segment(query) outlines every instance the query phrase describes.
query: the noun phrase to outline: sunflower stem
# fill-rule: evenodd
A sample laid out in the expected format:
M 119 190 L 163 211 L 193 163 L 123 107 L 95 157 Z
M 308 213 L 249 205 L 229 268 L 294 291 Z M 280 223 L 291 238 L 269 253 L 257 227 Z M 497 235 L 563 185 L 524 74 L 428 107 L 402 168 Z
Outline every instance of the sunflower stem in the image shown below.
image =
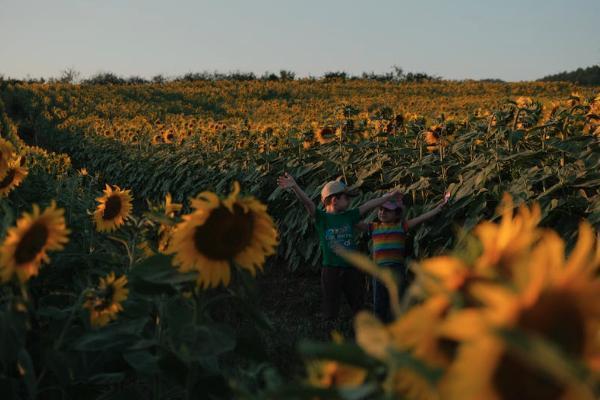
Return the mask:
M 61 346 L 66 334 L 68 329 L 71 325 L 73 321 L 76 312 L 80 307 L 84 297 L 86 293 L 85 289 L 80 295 L 75 303 L 74 303 L 68 318 L 59 335 L 58 339 L 54 342 L 53 349 L 57 351 L 59 350 Z M 45 365 L 38 377 L 36 383 L 36 387 L 40 385 L 47 371 L 47 365 Z

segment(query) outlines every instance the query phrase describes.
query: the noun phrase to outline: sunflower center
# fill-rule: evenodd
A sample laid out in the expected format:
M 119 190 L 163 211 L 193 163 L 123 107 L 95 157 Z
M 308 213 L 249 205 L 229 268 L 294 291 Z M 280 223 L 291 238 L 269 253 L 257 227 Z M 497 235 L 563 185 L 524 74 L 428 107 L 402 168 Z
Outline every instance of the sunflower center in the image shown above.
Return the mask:
M 100 291 L 99 295 L 96 300 L 94 307 L 95 311 L 100 311 L 105 309 L 109 307 L 113 300 L 114 292 L 115 294 L 115 289 L 113 285 L 108 285 L 104 290 Z
M 585 326 L 583 317 L 580 310 L 577 305 L 572 293 L 565 291 L 559 291 L 557 292 L 549 292 L 542 294 L 534 306 L 524 311 L 520 316 L 518 325 L 525 329 L 541 335 L 548 340 L 559 346 L 562 350 L 567 352 L 572 355 L 577 356 L 583 353 L 585 338 Z
M 557 291 L 542 294 L 536 304 L 522 313 L 517 324 L 527 331 L 540 335 L 557 345 L 569 354 L 579 356 L 583 353 L 585 337 L 585 327 L 583 318 L 572 293 L 565 291 Z M 502 357 L 494 374 L 493 381 L 496 388 L 503 398 L 533 398 L 556 399 L 561 398 L 566 388 L 548 374 L 527 364 L 515 356 L 506 352 Z
M 7 172 L 7 174 L 0 182 L 0 189 L 7 187 L 11 184 L 13 180 L 16 173 L 16 169 L 12 168 Z
M 19 242 L 15 251 L 15 260 L 17 264 L 25 264 L 33 261 L 36 257 L 43 249 L 46 244 L 49 235 L 49 231 L 45 224 L 41 222 L 35 222 L 23 236 Z
M 196 228 L 194 239 L 197 250 L 210 259 L 217 260 L 227 260 L 234 257 L 246 248 L 251 243 L 254 224 L 254 215 L 250 212 L 246 212 L 236 203 L 233 207 L 233 213 L 223 206 L 213 210 L 204 224 Z
M 118 216 L 121 210 L 122 203 L 121 198 L 117 195 L 111 195 L 107 200 L 105 204 L 105 209 L 102 218 L 105 220 L 111 220 Z

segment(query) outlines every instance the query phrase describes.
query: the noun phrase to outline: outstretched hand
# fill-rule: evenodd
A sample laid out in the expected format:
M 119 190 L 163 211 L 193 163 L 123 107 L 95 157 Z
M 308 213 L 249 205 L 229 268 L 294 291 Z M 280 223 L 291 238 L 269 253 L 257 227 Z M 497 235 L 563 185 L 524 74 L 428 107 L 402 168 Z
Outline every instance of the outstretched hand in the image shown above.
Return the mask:
M 444 195 L 443 199 L 440 201 L 439 205 L 440 207 L 444 207 L 448 202 L 451 196 L 451 194 L 450 192 L 446 192 Z
M 279 186 L 283 189 L 289 189 L 295 187 L 297 184 L 294 178 L 286 172 L 283 174 L 285 175 L 279 176 L 277 181 Z

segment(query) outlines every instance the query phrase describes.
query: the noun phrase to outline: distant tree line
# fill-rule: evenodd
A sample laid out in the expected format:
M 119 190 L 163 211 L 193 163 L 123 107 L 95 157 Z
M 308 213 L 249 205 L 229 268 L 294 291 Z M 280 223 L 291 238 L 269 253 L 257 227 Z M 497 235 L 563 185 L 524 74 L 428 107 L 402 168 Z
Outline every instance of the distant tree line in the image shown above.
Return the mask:
M 584 68 L 579 68 L 576 70 L 569 72 L 562 72 L 557 74 L 545 76 L 537 81 L 540 81 L 550 82 L 555 81 L 562 81 L 571 82 L 580 85 L 600 85 L 600 65 L 595 65 L 590 67 Z
M 157 75 L 148 80 L 138 76 L 122 77 L 111 72 L 102 72 L 85 79 L 80 79 L 80 73 L 71 68 L 61 72 L 59 77 L 46 79 L 42 78 L 29 78 L 20 80 L 0 77 L 0 81 L 39 83 L 49 82 L 54 83 L 72 83 L 79 82 L 83 84 L 99 85 L 104 84 L 124 85 L 128 84 L 132 85 L 136 84 L 178 82 L 213 81 L 225 80 L 234 81 L 292 81 L 298 79 L 293 71 L 282 70 L 278 73 L 266 72 L 262 75 L 258 76 L 252 72 L 246 72 L 236 71 L 227 73 L 215 72 L 192 72 L 176 77 L 167 77 L 163 75 Z M 441 81 L 442 77 L 434 76 L 421 72 L 415 73 L 411 72 L 405 73 L 402 68 L 394 66 L 391 72 L 379 74 L 372 72 L 359 75 L 352 75 L 342 71 L 328 72 L 320 77 L 309 77 L 300 79 L 313 81 L 360 80 L 370 80 L 382 82 L 428 82 Z

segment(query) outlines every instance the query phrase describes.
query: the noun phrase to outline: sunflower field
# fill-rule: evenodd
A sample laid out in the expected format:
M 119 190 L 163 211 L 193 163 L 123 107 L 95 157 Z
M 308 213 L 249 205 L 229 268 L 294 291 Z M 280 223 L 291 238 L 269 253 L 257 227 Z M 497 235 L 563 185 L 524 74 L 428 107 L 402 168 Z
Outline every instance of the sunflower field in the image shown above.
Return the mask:
M 561 83 L 499 83 L 465 82 L 402 83 L 308 79 L 288 81 L 210 81 L 123 85 L 0 82 L 0 391 L 8 398 L 174 398 L 510 399 L 514 398 L 591 399 L 600 396 L 600 246 L 597 234 L 600 223 L 600 91 Z M 293 195 L 277 187 L 277 176 L 289 172 L 317 204 L 323 183 L 340 177 L 360 191 L 356 205 L 395 188 L 403 191 L 409 217 L 424 213 L 449 190 L 452 198 L 442 215 L 411 232 L 411 268 L 415 275 L 407 301 L 394 301 L 395 321 L 385 325 L 368 311 L 344 318 L 334 327 L 319 323 L 318 273 L 321 255 L 314 226 Z M 381 279 L 394 292 L 396 281 L 368 261 L 366 243 L 362 253 L 341 254 L 359 268 Z

